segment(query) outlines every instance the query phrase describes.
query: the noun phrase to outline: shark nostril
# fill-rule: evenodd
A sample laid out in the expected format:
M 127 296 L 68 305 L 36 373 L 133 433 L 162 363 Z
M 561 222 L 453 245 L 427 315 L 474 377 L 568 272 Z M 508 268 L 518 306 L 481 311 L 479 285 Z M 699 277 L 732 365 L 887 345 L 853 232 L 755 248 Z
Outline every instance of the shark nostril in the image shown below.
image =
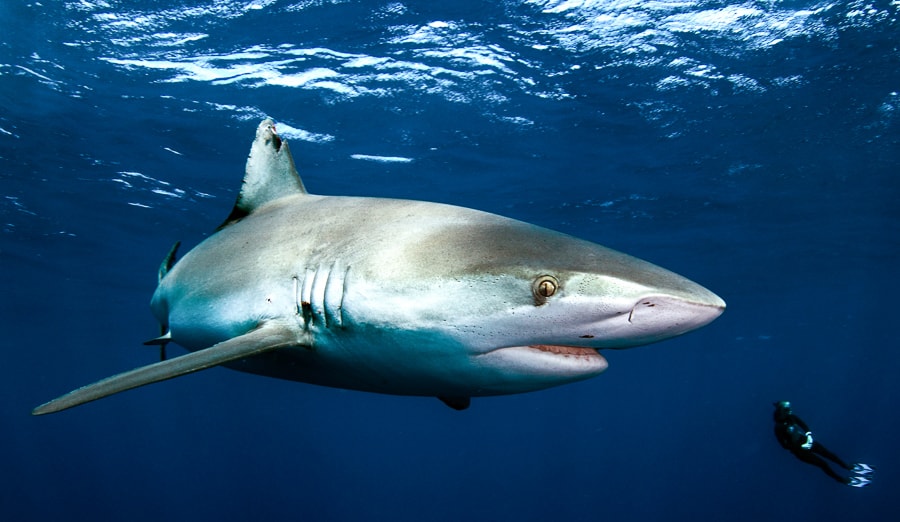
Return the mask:
M 628 318 L 628 323 L 632 323 L 635 312 L 639 306 L 643 306 L 649 308 L 657 306 L 657 303 L 650 300 L 643 300 L 635 303 L 629 313 Z

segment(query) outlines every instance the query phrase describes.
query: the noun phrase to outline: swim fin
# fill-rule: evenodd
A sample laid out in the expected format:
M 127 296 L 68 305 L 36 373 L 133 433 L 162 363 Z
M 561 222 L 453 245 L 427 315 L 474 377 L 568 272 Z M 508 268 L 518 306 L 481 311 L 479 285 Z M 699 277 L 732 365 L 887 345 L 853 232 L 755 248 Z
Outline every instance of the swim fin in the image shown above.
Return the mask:
M 860 488 L 858 487 L 863 487 L 869 484 L 871 480 L 863 476 L 852 476 L 847 484 L 848 486 L 855 487 Z
M 873 473 L 874 469 L 866 464 L 862 463 L 855 463 L 852 468 L 852 473 L 859 475 L 868 475 Z

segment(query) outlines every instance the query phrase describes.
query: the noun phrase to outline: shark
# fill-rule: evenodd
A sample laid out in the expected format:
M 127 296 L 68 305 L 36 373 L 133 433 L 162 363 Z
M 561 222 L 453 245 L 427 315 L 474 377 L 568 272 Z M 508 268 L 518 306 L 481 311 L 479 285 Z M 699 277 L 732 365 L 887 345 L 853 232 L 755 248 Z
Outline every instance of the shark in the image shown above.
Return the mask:
M 605 351 L 654 343 L 700 328 L 717 318 L 727 306 L 719 296 L 686 278 L 635 257 L 540 226 L 469 208 L 415 200 L 313 195 L 305 189 L 286 140 L 278 134 L 272 119 L 259 123 L 247 162 L 242 186 L 232 212 L 217 230 L 179 259 L 177 242 L 161 264 L 150 308 L 161 325 L 162 336 L 147 342 L 161 347 L 174 342 L 189 351 L 85 386 L 35 408 L 33 415 L 53 413 L 137 387 L 218 366 L 265 376 L 339 388 L 398 395 L 436 397 L 457 411 L 469 407 L 471 398 L 530 392 L 594 377 L 608 369 Z

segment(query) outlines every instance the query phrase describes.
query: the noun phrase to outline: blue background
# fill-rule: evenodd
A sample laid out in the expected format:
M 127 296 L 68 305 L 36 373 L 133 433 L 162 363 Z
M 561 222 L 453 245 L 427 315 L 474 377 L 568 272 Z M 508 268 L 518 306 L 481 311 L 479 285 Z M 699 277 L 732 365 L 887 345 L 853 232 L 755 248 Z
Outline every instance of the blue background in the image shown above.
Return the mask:
M 898 296 L 900 120 L 899 2 L 558 0 L 429 2 L 49 0 L 0 4 L 0 344 L 0 520 L 783 520 L 894 519 L 898 513 Z M 78 386 L 156 360 L 155 349 L 140 345 L 159 329 L 148 309 L 159 262 L 175 239 L 192 246 L 207 236 L 231 210 L 256 124 L 267 114 L 289 140 L 307 188 L 313 193 L 411 198 L 457 204 L 507 215 L 592 240 L 665 266 L 712 289 L 728 302 L 726 314 L 702 330 L 657 345 L 609 353 L 610 369 L 596 379 L 532 394 L 479 399 L 465 412 L 454 412 L 434 399 L 382 396 L 272 380 L 219 368 L 114 396 L 58 415 L 30 417 L 31 408 Z M 872 486 L 845 488 L 780 449 L 772 434 L 771 402 L 789 398 L 820 440 L 848 461 L 864 460 L 878 469 Z

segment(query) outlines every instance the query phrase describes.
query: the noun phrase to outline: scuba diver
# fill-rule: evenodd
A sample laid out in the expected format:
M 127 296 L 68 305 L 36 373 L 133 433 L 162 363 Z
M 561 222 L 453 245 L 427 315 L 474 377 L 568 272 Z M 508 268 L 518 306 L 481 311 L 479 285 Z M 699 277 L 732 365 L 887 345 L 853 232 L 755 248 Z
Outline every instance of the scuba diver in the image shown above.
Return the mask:
M 775 424 L 775 434 L 780 444 L 802 461 L 819 467 L 828 475 L 840 483 L 853 487 L 863 487 L 871 482 L 871 475 L 874 470 L 868 465 L 861 463 L 857 463 L 850 466 L 816 440 L 814 440 L 811 432 L 806 424 L 796 415 L 792 411 L 790 401 L 781 401 L 773 404 L 775 408 L 774 416 Z M 833 470 L 825 458 L 851 473 L 848 477 L 843 477 Z

